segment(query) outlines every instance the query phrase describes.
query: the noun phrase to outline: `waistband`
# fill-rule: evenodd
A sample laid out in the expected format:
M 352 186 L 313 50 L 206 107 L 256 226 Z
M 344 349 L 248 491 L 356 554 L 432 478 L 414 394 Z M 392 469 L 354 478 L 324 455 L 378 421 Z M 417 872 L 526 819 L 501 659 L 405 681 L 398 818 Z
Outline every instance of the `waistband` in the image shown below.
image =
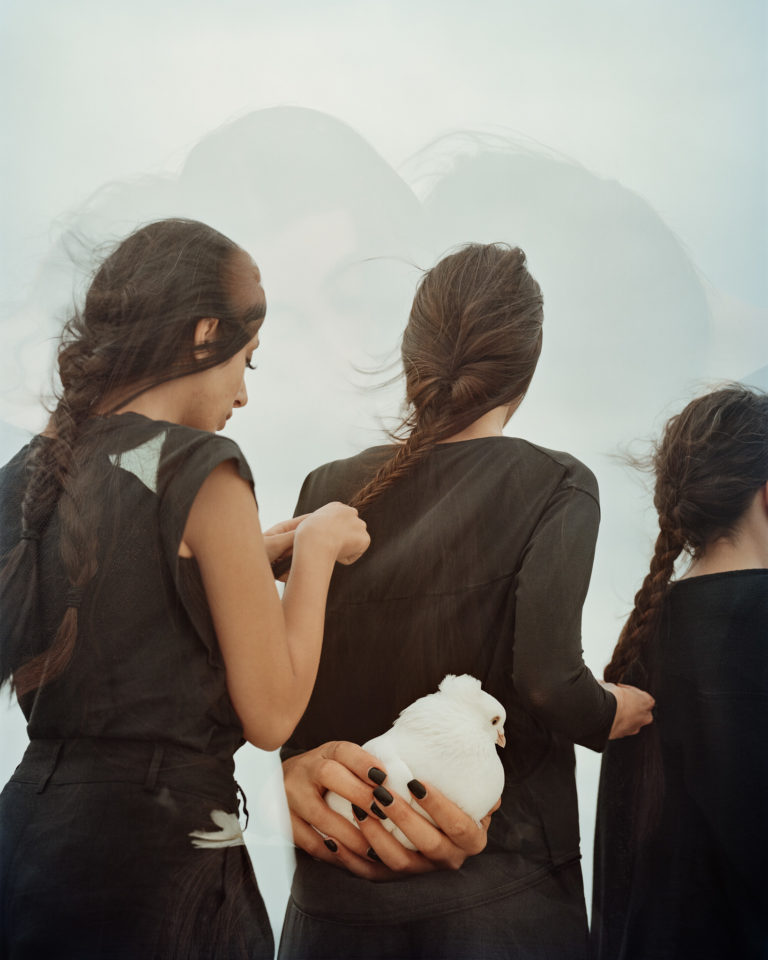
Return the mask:
M 164 786 L 223 802 L 236 803 L 237 787 L 234 778 L 234 760 L 215 757 L 171 742 L 133 740 L 113 738 L 80 738 L 76 739 L 37 739 L 31 740 L 20 763 L 11 777 L 12 781 L 37 785 L 37 792 L 41 793 L 51 784 L 107 783 L 111 782 L 139 784 L 152 791 Z

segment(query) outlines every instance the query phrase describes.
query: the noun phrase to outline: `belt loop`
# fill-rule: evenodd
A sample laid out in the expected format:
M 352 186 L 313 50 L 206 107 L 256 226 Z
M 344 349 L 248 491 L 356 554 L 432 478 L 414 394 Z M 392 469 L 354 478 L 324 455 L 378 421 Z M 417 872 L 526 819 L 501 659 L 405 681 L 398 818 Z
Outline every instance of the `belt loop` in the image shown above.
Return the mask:
M 163 759 L 164 749 L 161 744 L 155 743 L 154 749 L 144 784 L 144 789 L 150 791 L 155 790 L 159 769 Z
M 37 793 L 41 793 L 45 791 L 49 781 L 55 770 L 62 750 L 64 740 L 55 741 L 55 745 L 46 759 L 45 771 L 38 784 Z

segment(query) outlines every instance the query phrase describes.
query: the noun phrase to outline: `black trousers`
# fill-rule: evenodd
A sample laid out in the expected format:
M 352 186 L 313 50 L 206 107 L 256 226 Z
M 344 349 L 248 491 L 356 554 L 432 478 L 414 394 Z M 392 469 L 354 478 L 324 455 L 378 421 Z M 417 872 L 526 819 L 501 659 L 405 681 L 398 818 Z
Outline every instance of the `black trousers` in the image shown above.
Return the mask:
M 439 874 L 435 874 L 435 917 L 383 924 L 338 922 L 329 917 L 312 916 L 300 909 L 292 898 L 288 905 L 278 956 L 280 960 L 582 960 L 586 957 L 588 932 L 580 864 L 576 861 L 554 870 L 532 885 L 499 899 L 490 891 L 486 902 L 448 913 L 439 909 Z
M 0 796 L 0 956 L 5 960 L 40 960 L 44 958 L 131 960 L 270 958 L 274 955 L 271 930 L 245 845 L 195 847 L 189 835 L 192 831 L 216 831 L 212 810 L 237 815 L 237 796 L 230 763 L 171 744 L 112 740 L 36 740 L 30 744 L 21 763 Z

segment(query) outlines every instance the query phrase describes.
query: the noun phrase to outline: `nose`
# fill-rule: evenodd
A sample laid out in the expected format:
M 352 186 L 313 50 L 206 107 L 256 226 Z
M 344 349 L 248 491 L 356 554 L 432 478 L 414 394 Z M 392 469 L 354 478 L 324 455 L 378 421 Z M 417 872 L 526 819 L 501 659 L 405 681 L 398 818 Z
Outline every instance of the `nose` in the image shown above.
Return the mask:
M 244 380 L 243 380 L 236 395 L 233 406 L 236 407 L 244 407 L 248 401 L 248 395 Z

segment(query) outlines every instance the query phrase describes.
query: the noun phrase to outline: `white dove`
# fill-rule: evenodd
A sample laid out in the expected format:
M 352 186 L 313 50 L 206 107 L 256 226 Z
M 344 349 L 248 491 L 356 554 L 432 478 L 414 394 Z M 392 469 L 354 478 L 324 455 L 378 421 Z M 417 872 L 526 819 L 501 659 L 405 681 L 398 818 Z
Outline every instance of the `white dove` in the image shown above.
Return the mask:
M 501 794 L 504 782 L 504 769 L 495 745 L 506 746 L 504 727 L 507 712 L 498 700 L 482 690 L 480 681 L 471 675 L 447 675 L 440 684 L 437 692 L 418 699 L 404 709 L 387 732 L 364 743 L 363 748 L 378 758 L 387 773 L 385 788 L 401 795 L 420 813 L 431 821 L 429 816 L 412 797 L 407 785 L 413 779 L 424 780 L 440 791 L 478 822 L 486 815 Z M 350 802 L 330 790 L 324 797 L 331 808 L 355 824 Z M 381 822 L 406 848 L 415 849 L 414 844 L 387 818 Z

